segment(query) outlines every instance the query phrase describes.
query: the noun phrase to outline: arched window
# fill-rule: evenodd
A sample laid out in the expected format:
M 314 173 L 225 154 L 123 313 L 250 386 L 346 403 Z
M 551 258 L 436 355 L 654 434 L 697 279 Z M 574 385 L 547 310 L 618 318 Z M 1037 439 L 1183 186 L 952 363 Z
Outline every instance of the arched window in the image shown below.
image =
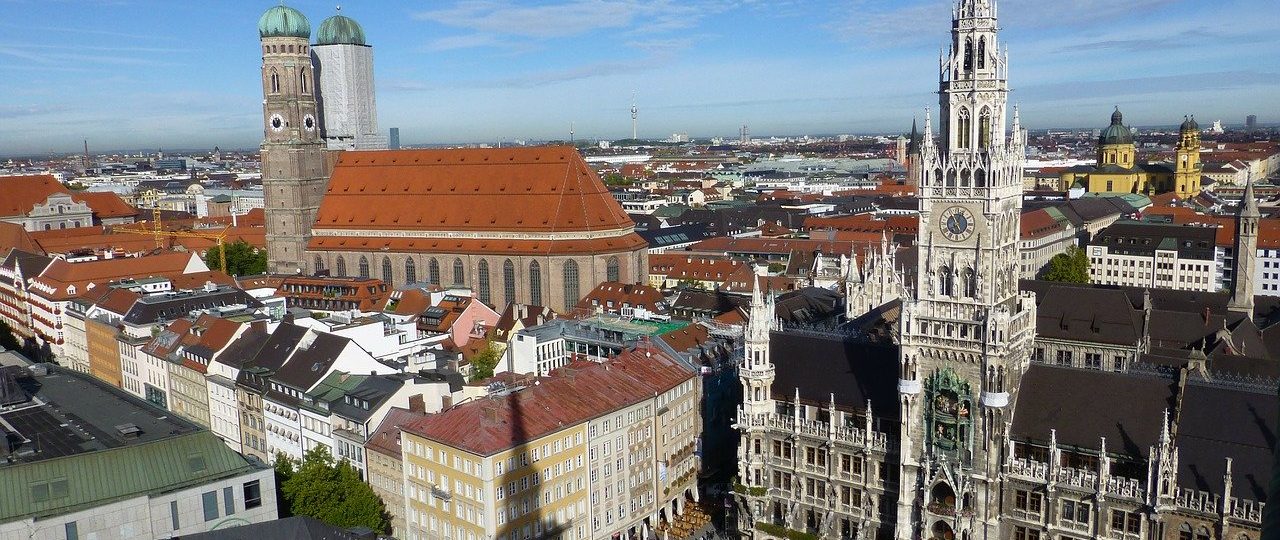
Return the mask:
M 476 279 L 479 299 L 483 302 L 487 303 L 491 303 L 491 292 L 489 270 L 488 264 L 486 260 L 481 259 L 478 263 L 477 268 L 477 274 Z
M 971 173 L 969 169 L 963 169 L 960 173 L 960 187 L 970 187 L 971 183 Z
M 944 181 L 943 178 L 944 174 L 941 168 L 937 168 L 934 172 L 933 184 L 936 186 L 942 186 Z
M 306 68 L 302 68 L 299 73 L 300 81 L 300 91 L 304 94 L 309 93 L 308 79 L 307 72 Z
M 453 265 L 453 283 L 456 285 L 461 285 L 465 283 L 464 266 L 460 258 L 455 258 Z
M 342 256 L 338 256 L 336 260 L 336 268 L 337 276 L 341 276 L 343 277 L 347 276 L 347 271 L 345 261 Z
M 382 264 L 382 279 L 386 285 L 390 286 L 393 281 L 392 263 L 391 262 L 390 257 L 384 257 Z
M 318 273 L 324 270 L 323 260 L 320 255 L 315 255 L 314 262 L 313 271 Z
M 978 44 L 976 65 L 978 70 L 985 69 L 985 37 L 980 37 Z
M 955 187 L 957 184 L 957 179 L 955 170 L 948 170 L 946 174 L 946 187 Z
M 367 257 L 363 256 L 362 255 L 359 261 L 358 266 L 359 277 L 364 278 L 370 277 L 370 266 Z
M 541 288 L 542 284 L 540 266 L 537 261 L 531 261 L 529 269 L 530 303 L 534 305 L 542 306 L 542 292 Z
M 961 108 L 957 114 L 957 124 L 956 143 L 958 148 L 966 149 L 971 147 L 972 129 L 972 119 L 969 112 L 966 108 Z
M 514 265 L 509 258 L 503 265 L 503 282 L 505 302 L 509 304 L 516 301 L 516 291 L 515 270 Z
M 1192 532 L 1191 528 L 1189 524 L 1184 522 L 1179 528 L 1179 540 L 1192 540 Z
M 939 270 L 939 294 L 942 296 L 951 296 L 953 293 L 953 276 L 950 268 L 944 265 Z
M 964 50 L 963 68 L 964 74 L 970 74 L 973 68 L 974 44 L 971 38 L 966 38 Z
M 979 168 L 974 170 L 974 179 L 976 187 L 986 187 L 986 174 L 984 170 Z
M 576 304 L 579 299 L 580 292 L 579 287 L 579 267 L 575 260 L 569 260 L 565 262 L 563 269 L 564 289 L 564 299 L 566 311 L 571 310 Z
M 273 69 L 270 75 L 270 93 L 279 93 L 279 76 L 277 72 Z
M 429 259 L 428 268 L 428 280 L 431 285 L 439 285 L 441 280 L 440 277 L 440 268 L 436 258 Z
M 1206 527 L 1202 526 L 1196 529 L 1195 540 L 1212 540 L 1212 534 Z
M 612 256 L 607 259 L 606 276 L 606 281 L 616 282 L 620 282 L 620 265 L 618 257 Z
M 984 107 L 980 113 L 979 122 L 979 146 L 984 149 L 989 148 L 991 144 L 992 120 L 991 112 L 989 108 Z
M 405 284 L 417 283 L 416 274 L 416 265 L 413 259 L 410 258 L 405 260 Z
M 976 281 L 976 275 L 973 269 L 967 268 L 964 272 L 962 279 L 963 279 L 964 296 L 970 298 L 977 298 Z

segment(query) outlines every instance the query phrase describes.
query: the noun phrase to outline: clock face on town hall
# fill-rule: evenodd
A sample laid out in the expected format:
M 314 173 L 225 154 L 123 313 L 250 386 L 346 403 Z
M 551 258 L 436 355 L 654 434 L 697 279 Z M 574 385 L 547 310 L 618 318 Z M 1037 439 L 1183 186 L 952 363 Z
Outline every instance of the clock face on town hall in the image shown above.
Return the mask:
M 942 212 L 940 222 L 941 234 L 950 241 L 955 242 L 961 242 L 968 239 L 973 233 L 976 223 L 975 218 L 969 210 L 963 207 L 954 206 L 948 208 Z

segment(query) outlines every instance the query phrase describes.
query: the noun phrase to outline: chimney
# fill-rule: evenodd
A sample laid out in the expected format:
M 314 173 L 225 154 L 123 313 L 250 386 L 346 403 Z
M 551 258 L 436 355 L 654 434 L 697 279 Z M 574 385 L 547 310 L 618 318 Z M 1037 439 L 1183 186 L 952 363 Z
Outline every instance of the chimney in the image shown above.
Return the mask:
M 409 410 L 420 413 L 425 413 L 425 407 L 424 396 L 421 394 L 409 396 Z
M 497 421 L 497 406 L 484 405 L 482 409 L 483 418 L 488 421 L 493 422 Z
M 451 394 L 446 394 L 441 397 L 442 410 L 446 410 L 452 407 L 453 403 L 453 398 Z

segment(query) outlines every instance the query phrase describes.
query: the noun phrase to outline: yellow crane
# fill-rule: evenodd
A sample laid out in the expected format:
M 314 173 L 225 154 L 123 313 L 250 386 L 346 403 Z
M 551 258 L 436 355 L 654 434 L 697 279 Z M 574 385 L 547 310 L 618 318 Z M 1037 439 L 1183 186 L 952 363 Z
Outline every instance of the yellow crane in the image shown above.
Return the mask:
M 160 215 L 160 209 L 157 203 L 158 195 L 155 190 L 148 190 L 139 197 L 144 202 L 149 202 L 152 206 L 152 219 L 150 228 L 139 226 L 116 226 L 112 228 L 113 232 L 147 235 L 154 236 L 156 248 L 164 248 L 164 237 L 175 238 L 198 238 L 215 240 L 218 251 L 221 271 L 228 273 L 225 248 L 225 240 L 229 227 L 224 227 L 221 231 L 213 232 L 205 232 L 193 230 L 185 230 L 169 231 L 164 229 Z

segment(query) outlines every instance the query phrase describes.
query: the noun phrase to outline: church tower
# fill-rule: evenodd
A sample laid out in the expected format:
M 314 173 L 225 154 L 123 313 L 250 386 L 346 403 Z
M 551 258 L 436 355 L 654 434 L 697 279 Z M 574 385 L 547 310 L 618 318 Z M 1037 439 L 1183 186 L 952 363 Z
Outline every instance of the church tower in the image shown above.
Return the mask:
M 1028 365 L 1035 320 L 1034 295 L 1018 292 L 1018 247 L 1025 143 L 1016 110 L 1012 114 L 1012 127 L 1007 132 L 1007 55 L 999 51 L 996 0 L 960 0 L 954 7 L 950 50 L 939 61 L 941 138 L 935 143 L 930 117 L 926 114 L 916 184 L 920 202 L 919 261 L 914 298 L 905 300 L 899 327 L 899 390 L 902 424 L 900 447 L 901 483 L 897 512 L 897 538 L 948 537 L 993 540 L 999 538 L 999 477 L 1018 384 Z
M 1200 151 L 1201 145 L 1198 125 L 1192 116 L 1184 120 L 1180 127 L 1180 136 L 1176 148 L 1175 181 L 1175 191 L 1177 196 L 1184 199 L 1197 196 L 1201 190 L 1202 165 L 1200 161 Z
M 258 21 L 262 50 L 262 61 L 264 140 L 261 147 L 261 162 L 267 235 L 268 271 L 274 273 L 308 272 L 304 256 L 318 207 L 326 189 L 327 176 L 315 95 L 315 80 L 310 53 L 310 26 L 306 18 L 295 9 L 280 5 L 268 9 Z
M 1254 312 L 1254 304 L 1258 231 L 1259 221 L 1261 216 L 1254 193 L 1252 173 L 1247 180 L 1246 186 L 1236 218 L 1236 239 L 1234 251 L 1235 259 L 1232 294 L 1228 307 L 1230 311 L 1241 313 L 1252 319 Z

